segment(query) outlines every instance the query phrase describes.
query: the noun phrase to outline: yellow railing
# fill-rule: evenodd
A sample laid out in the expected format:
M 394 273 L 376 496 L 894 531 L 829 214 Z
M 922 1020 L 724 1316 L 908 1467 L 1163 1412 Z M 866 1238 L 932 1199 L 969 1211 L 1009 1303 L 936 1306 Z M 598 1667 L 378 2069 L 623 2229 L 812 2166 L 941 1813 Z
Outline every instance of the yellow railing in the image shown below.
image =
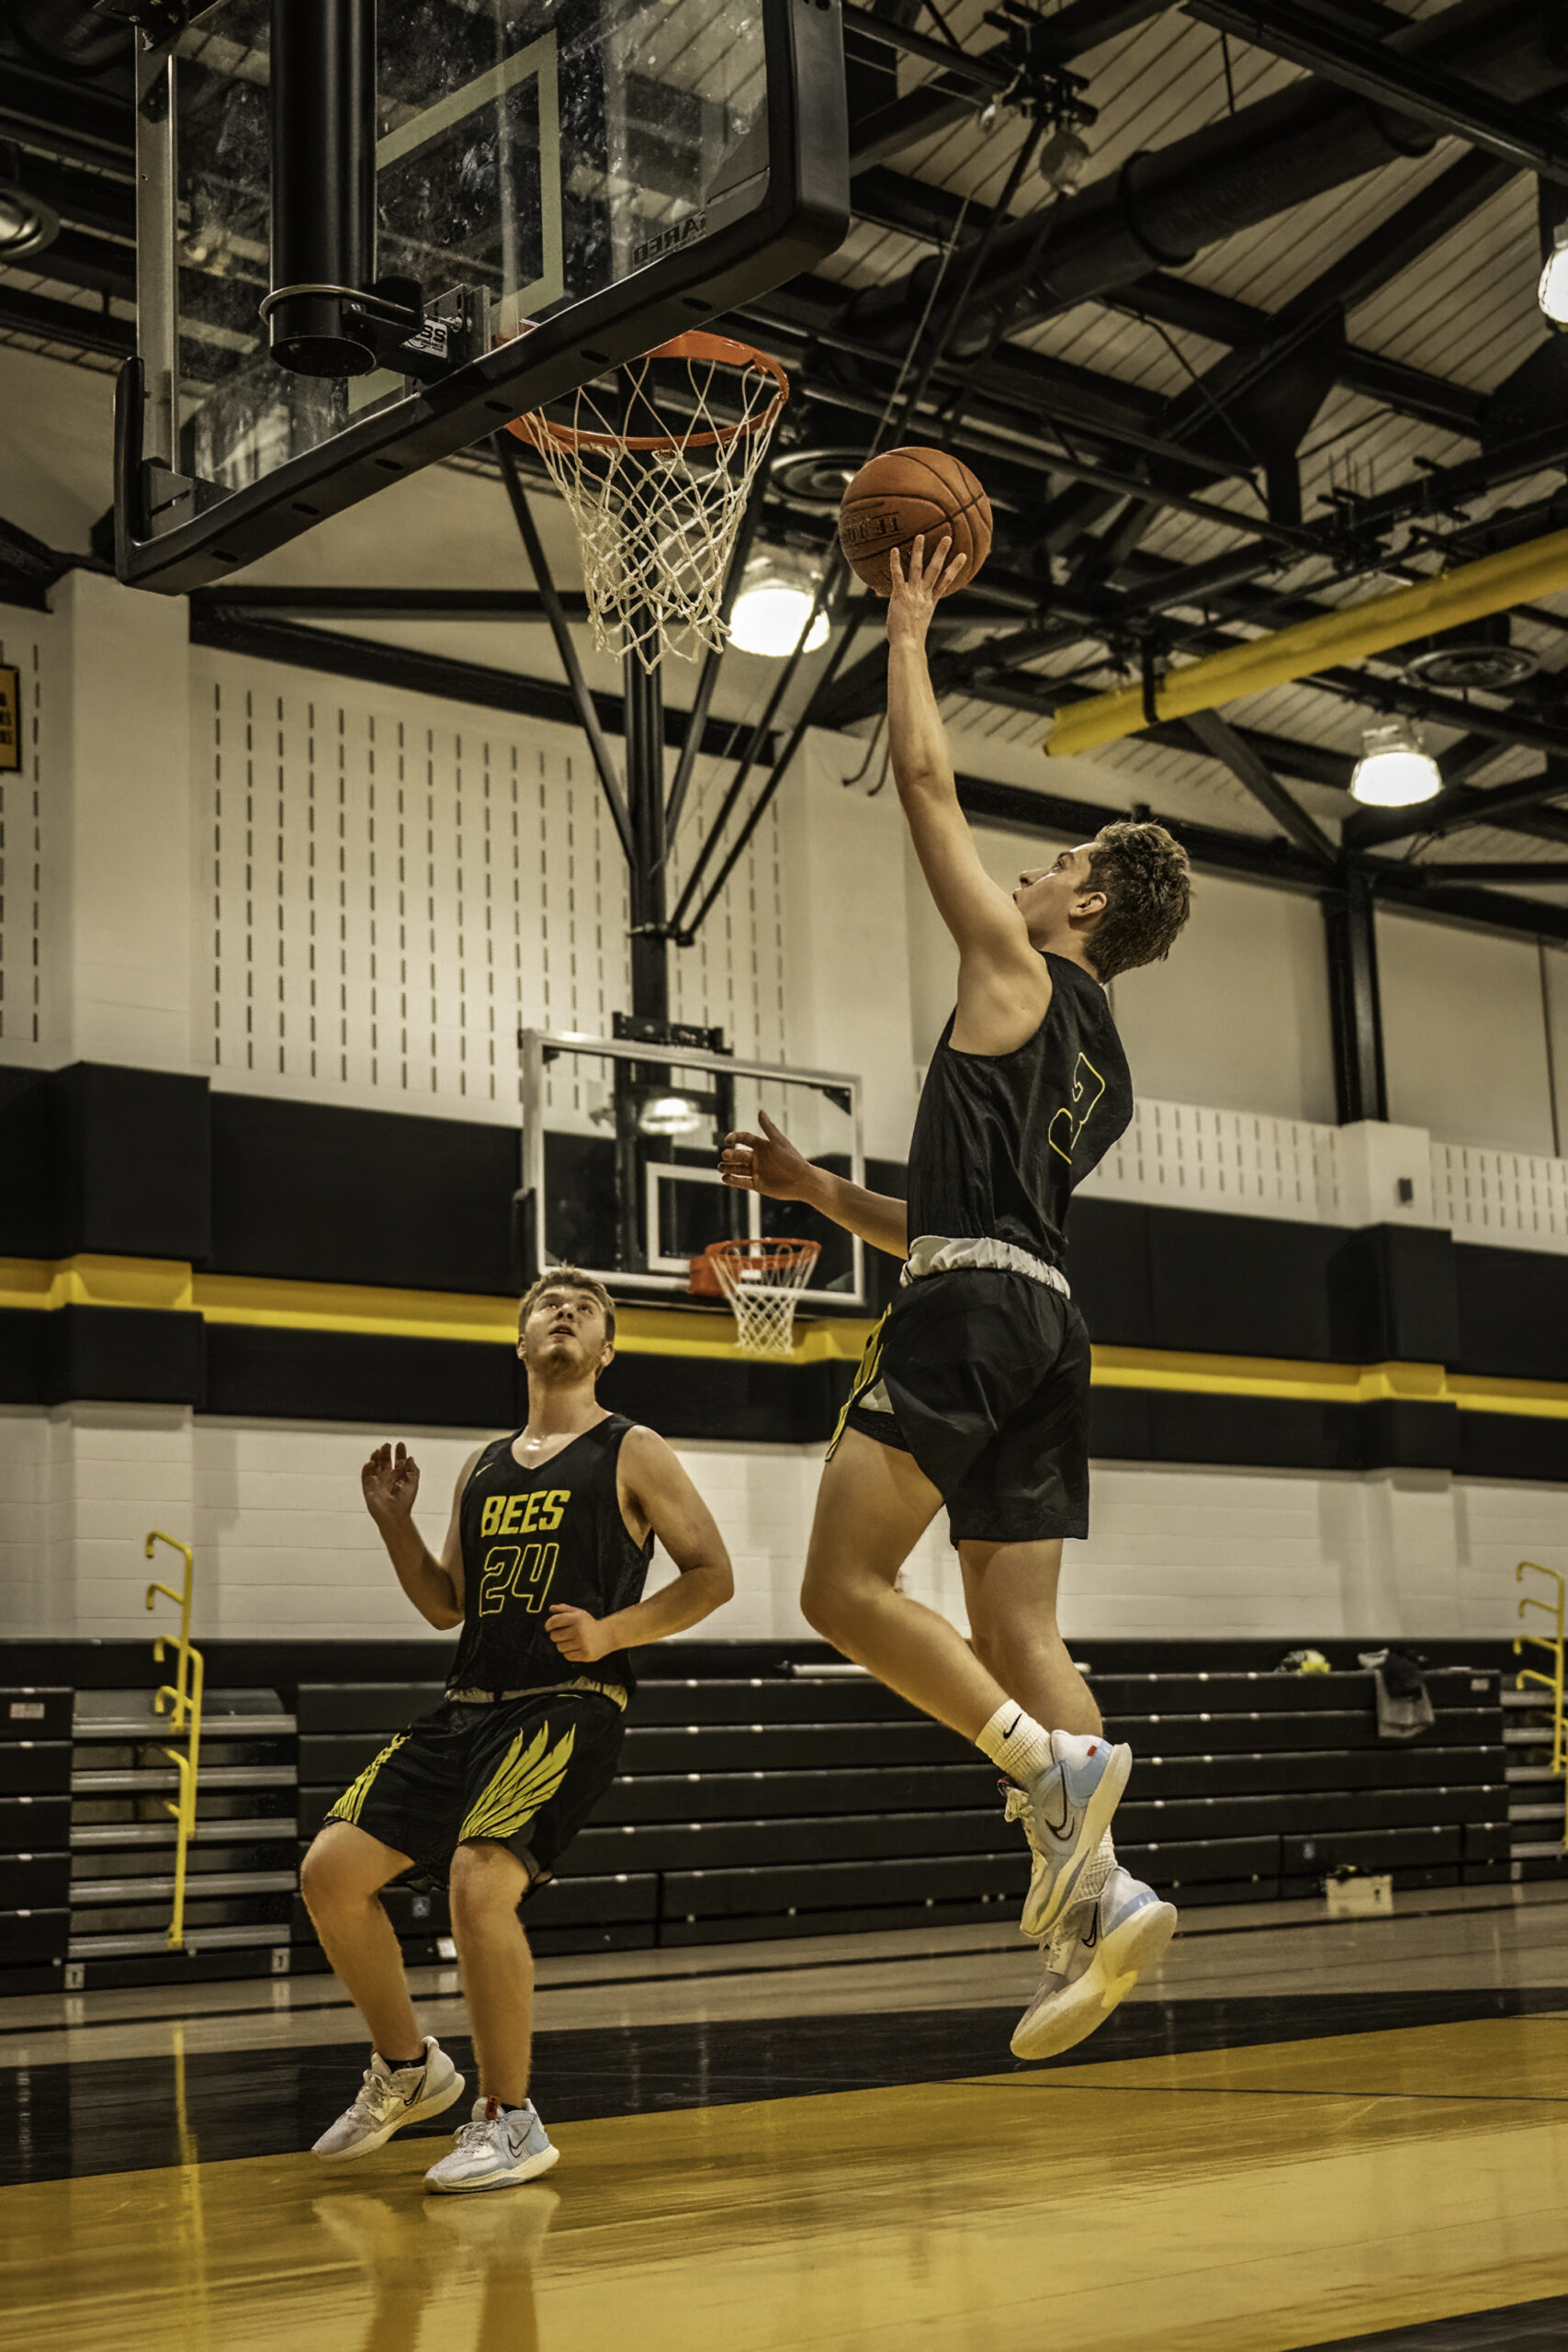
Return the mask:
M 1516 1567 L 1516 1583 L 1521 1582 L 1527 1572 L 1541 1575 L 1556 1587 L 1554 1601 L 1529 1593 L 1519 1600 L 1517 1614 L 1524 1622 L 1527 1611 L 1533 1608 L 1547 1615 L 1552 1623 L 1552 1634 L 1527 1634 L 1514 1638 L 1513 1647 L 1516 1657 L 1521 1656 L 1528 1645 L 1546 1650 L 1552 1663 L 1550 1674 L 1529 1667 L 1520 1668 L 1516 1676 L 1517 1688 L 1534 1683 L 1551 1693 L 1553 1713 L 1551 1771 L 1565 1777 L 1563 1847 L 1568 1852 L 1568 1729 L 1564 1711 L 1564 1574 L 1530 1561 L 1520 1561 Z
M 187 1751 L 183 1754 L 168 1747 L 164 1751 L 179 1772 L 178 1803 L 164 1802 L 177 1824 L 174 1905 L 166 1940 L 171 1950 L 183 1948 L 187 1847 L 195 1826 L 204 1682 L 204 1660 L 189 1639 L 194 1576 L 193 1548 L 156 1529 L 146 1535 L 143 1555 L 152 1560 L 156 1544 L 165 1544 L 184 1557 L 184 1580 L 180 1592 L 156 1581 L 148 1585 L 144 1607 L 151 1611 L 160 1593 L 176 1604 L 181 1613 L 174 1680 L 159 1688 L 153 1699 L 154 1713 L 162 1714 L 168 1706 L 172 1733 L 187 1738 Z M 154 1662 L 163 1663 L 166 1645 L 162 1635 L 153 1644 Z

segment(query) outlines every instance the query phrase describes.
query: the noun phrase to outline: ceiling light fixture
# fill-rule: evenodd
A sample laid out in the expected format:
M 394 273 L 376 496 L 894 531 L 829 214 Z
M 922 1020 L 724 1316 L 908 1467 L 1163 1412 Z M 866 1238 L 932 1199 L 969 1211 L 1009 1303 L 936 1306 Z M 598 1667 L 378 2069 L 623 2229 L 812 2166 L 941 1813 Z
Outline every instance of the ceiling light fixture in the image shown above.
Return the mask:
M 1402 720 L 1365 730 L 1362 755 L 1354 767 L 1351 782 L 1352 796 L 1362 804 L 1386 808 L 1414 805 L 1435 797 L 1442 788 L 1442 778 L 1436 762 L 1422 750 L 1414 730 Z
M 637 1131 L 644 1136 L 675 1136 L 697 1132 L 705 1124 L 703 1108 L 694 1097 L 682 1093 L 655 1094 L 639 1106 L 637 1122 Z
M 749 564 L 731 616 L 730 639 L 739 650 L 770 658 L 784 658 L 795 650 L 818 592 L 818 577 L 807 564 L 790 556 L 768 554 Z M 827 640 L 830 627 L 827 612 L 818 610 L 812 621 L 804 650 L 807 652 L 818 650 Z
M 1554 232 L 1553 248 L 1543 267 L 1538 287 L 1538 300 L 1541 312 L 1555 324 L 1568 324 L 1568 221 L 1557 226 Z
M 51 246 L 61 232 L 59 212 L 23 181 L 20 157 L 14 145 L 0 146 L 0 265 Z

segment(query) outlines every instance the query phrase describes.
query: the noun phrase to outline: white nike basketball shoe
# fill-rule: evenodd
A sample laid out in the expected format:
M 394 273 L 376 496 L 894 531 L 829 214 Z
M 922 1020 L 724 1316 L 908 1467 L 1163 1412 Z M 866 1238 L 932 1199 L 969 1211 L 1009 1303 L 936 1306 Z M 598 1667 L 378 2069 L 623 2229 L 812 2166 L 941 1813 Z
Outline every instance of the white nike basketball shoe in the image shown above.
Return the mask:
M 1154 1966 L 1168 1946 L 1179 1920 L 1176 1908 L 1119 1865 L 1113 1867 L 1096 1895 L 1073 1905 L 1043 1949 L 1044 1967 L 1037 1991 L 1011 2036 L 1011 2052 L 1020 2059 L 1039 2060 L 1061 2054 L 1091 2034 L 1128 1994 L 1141 1973 Z
M 338 2162 L 360 2157 L 382 2147 L 400 2129 L 446 2110 L 462 2094 L 466 2080 L 432 2036 L 423 2037 L 424 2057 L 421 2064 L 393 2071 L 376 2052 L 352 2106 L 315 2142 L 312 2153 L 324 2161 Z
M 1131 1748 L 1094 1736 L 1051 1733 L 1054 1766 L 1027 1787 L 1008 1790 L 1007 1819 L 1021 1820 L 1033 1859 L 1031 1884 L 1023 1905 L 1022 1932 L 1032 1939 L 1043 1939 L 1072 1903 L 1085 1869 L 1097 1851 L 1127 1784 L 1133 1762 Z

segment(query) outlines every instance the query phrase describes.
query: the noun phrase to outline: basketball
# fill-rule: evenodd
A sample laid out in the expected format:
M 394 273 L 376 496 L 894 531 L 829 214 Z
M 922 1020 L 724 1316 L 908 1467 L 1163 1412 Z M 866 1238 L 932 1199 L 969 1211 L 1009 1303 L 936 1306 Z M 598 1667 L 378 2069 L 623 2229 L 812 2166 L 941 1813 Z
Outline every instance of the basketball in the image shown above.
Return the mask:
M 967 567 L 954 585 L 966 586 L 977 576 L 989 552 L 993 530 L 992 509 L 982 485 L 963 461 L 945 450 L 925 447 L 900 447 L 873 458 L 850 481 L 840 508 L 840 545 L 855 573 L 881 597 L 891 594 L 890 555 L 896 547 L 905 559 L 915 536 L 925 533 L 929 548 L 944 534 L 952 535 L 952 554 L 967 556 Z

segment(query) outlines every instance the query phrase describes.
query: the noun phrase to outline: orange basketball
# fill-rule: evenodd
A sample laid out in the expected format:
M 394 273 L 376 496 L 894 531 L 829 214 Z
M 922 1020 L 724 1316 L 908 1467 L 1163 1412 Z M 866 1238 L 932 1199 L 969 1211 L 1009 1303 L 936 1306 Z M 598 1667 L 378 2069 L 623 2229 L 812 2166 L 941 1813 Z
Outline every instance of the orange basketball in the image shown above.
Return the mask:
M 957 457 L 937 448 L 900 447 L 873 458 L 855 476 L 844 492 L 840 513 L 840 542 L 846 558 L 858 576 L 882 597 L 891 594 L 890 552 L 897 547 L 905 561 L 916 535 L 925 534 L 927 557 L 943 535 L 952 537 L 952 554 L 967 556 L 967 566 L 955 585 L 966 586 L 976 577 L 992 546 L 993 519 L 989 501 L 975 474 Z

